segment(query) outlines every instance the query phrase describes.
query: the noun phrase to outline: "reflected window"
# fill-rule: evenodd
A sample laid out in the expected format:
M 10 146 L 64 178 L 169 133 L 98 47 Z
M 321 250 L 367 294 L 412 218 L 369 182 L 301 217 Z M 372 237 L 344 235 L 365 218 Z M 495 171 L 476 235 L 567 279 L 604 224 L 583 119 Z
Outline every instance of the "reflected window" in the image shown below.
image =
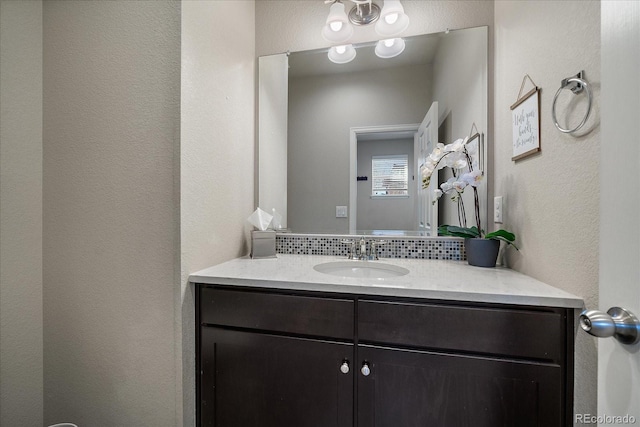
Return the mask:
M 372 196 L 408 196 L 408 155 L 403 155 L 372 156 Z

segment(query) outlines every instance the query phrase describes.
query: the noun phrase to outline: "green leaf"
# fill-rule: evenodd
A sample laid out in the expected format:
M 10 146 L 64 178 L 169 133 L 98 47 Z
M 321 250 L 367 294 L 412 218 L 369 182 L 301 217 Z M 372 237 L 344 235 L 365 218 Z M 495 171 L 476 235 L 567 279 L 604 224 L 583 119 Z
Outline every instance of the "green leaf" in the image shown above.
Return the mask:
M 489 233 L 485 235 L 485 238 L 490 239 L 496 238 L 499 237 L 503 238 L 506 241 L 511 242 L 515 241 L 516 236 L 512 233 L 502 229 Z
M 464 227 L 445 225 L 441 225 L 438 229 L 439 234 L 447 236 L 452 236 L 466 238 L 472 238 L 481 237 L 477 227 L 466 228 Z
M 517 237 L 512 233 L 501 229 L 487 234 L 486 233 L 485 238 L 503 241 L 509 245 L 511 245 L 517 250 L 519 250 L 517 246 L 513 243 Z

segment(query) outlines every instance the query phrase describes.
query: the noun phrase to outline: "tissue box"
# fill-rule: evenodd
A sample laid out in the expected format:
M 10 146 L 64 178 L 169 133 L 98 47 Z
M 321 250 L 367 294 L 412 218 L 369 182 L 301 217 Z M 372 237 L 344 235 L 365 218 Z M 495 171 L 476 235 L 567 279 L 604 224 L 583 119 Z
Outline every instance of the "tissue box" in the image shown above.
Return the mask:
M 276 232 L 272 230 L 264 231 L 256 231 L 251 231 L 251 257 L 255 259 L 264 258 L 276 258 Z

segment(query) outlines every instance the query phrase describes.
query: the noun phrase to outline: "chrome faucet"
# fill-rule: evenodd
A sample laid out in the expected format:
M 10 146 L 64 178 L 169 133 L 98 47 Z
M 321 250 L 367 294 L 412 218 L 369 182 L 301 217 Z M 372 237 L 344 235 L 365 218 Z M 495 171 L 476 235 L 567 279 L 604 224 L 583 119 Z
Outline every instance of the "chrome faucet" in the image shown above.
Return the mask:
M 348 250 L 347 257 L 352 260 L 359 260 L 363 261 L 370 260 L 379 260 L 378 253 L 378 247 L 387 243 L 385 240 L 376 240 L 372 239 L 368 241 L 362 236 L 359 241 L 352 239 L 343 239 L 341 243 L 350 245 Z M 370 249 L 367 252 L 367 243 Z

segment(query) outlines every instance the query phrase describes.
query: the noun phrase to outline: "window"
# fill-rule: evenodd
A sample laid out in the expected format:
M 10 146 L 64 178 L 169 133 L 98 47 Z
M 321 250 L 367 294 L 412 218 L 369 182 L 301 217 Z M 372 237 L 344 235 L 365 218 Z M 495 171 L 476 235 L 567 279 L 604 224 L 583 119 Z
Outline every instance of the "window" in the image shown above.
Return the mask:
M 408 155 L 390 155 L 388 156 L 372 156 L 372 196 L 408 196 Z

